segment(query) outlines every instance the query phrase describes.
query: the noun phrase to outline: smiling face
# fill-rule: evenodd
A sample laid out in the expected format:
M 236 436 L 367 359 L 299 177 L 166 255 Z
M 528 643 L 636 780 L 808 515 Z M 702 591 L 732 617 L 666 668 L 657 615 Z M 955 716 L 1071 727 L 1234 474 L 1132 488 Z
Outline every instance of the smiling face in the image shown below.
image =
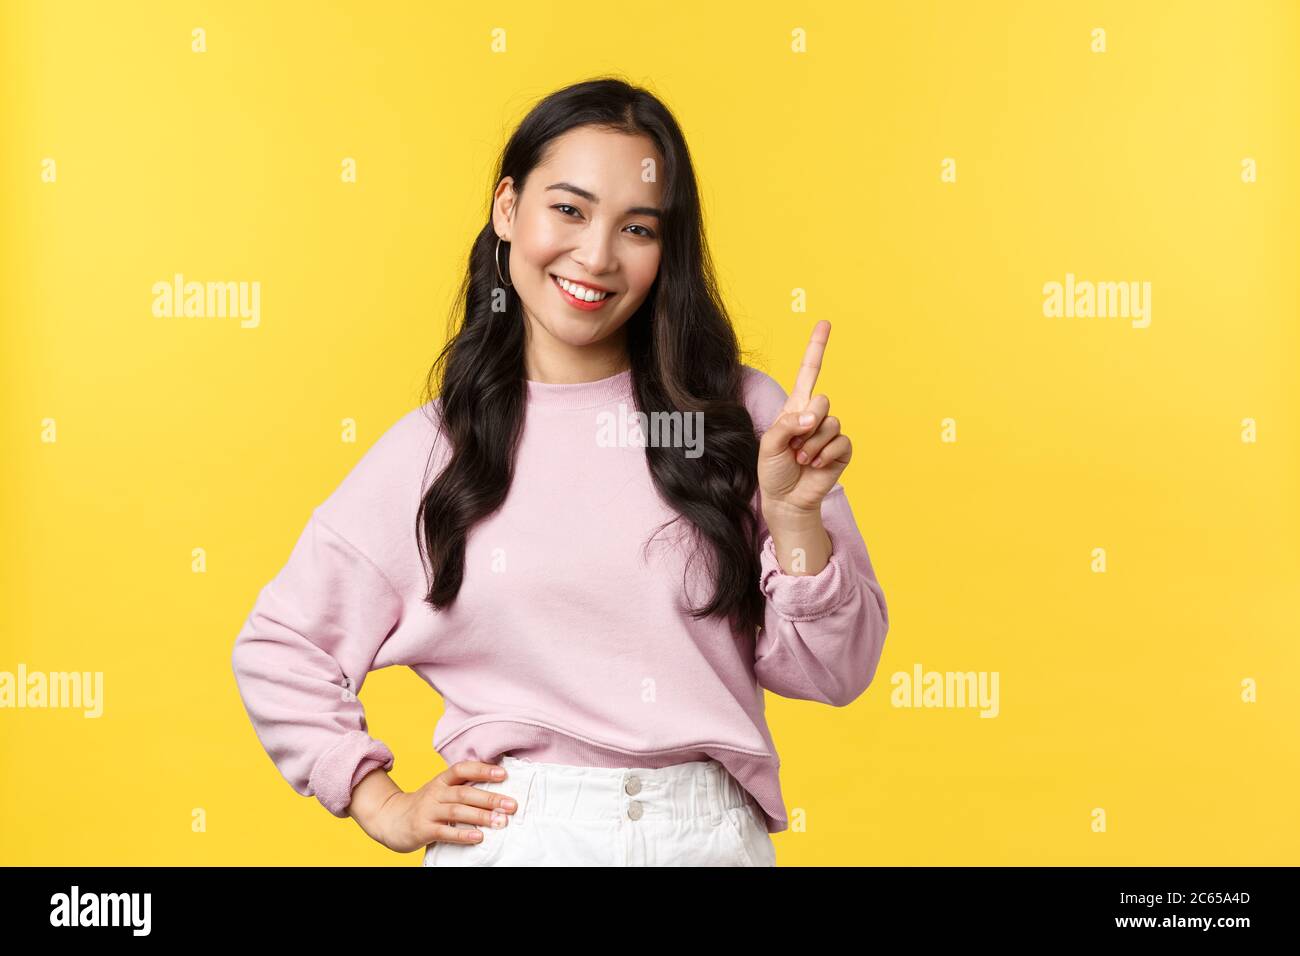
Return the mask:
M 649 137 L 578 126 L 553 140 L 545 162 L 533 168 L 521 193 L 515 191 L 513 177 L 503 178 L 494 196 L 493 223 L 497 234 L 510 243 L 508 278 L 522 303 L 527 325 L 528 378 L 542 381 L 587 380 L 602 377 L 627 367 L 625 323 L 643 303 L 658 273 L 661 250 L 661 221 L 654 211 L 662 207 L 662 188 L 657 175 L 649 182 L 643 181 L 644 160 L 652 159 L 655 172 L 663 168 L 663 158 Z

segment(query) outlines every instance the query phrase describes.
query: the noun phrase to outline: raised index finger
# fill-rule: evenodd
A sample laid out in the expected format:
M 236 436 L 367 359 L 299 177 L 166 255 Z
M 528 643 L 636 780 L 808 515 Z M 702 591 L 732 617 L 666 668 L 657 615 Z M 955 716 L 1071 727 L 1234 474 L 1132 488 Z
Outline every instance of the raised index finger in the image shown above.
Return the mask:
M 821 319 L 814 328 L 793 388 L 790 394 L 788 405 L 792 409 L 803 409 L 810 401 L 819 372 L 830 331 L 830 322 Z

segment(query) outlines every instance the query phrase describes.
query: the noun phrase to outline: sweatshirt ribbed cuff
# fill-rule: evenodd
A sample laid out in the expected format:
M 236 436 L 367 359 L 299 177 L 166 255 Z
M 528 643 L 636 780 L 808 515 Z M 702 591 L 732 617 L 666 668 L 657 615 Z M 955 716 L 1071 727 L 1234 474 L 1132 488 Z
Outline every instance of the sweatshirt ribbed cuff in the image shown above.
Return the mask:
M 848 600 L 853 591 L 852 574 L 845 557 L 835 546 L 835 535 L 827 529 L 832 548 L 827 564 L 819 573 L 811 575 L 792 575 L 784 572 L 777 557 L 772 536 L 767 535 L 760 553 L 761 573 L 761 587 L 771 607 L 782 617 L 790 621 L 812 621 L 831 614 Z
M 363 731 L 351 731 L 338 741 L 317 760 L 310 775 L 309 786 L 319 801 L 335 816 L 346 817 L 353 789 L 365 775 L 379 767 L 390 771 L 394 764 L 394 755 L 386 745 Z

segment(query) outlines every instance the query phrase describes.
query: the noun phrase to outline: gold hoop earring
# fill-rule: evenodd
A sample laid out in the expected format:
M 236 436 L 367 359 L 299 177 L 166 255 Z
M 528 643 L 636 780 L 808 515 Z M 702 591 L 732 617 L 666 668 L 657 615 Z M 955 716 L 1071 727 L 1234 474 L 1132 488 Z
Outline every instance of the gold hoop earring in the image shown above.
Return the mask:
M 512 287 L 512 283 L 505 280 L 500 268 L 500 257 L 499 255 L 501 242 L 501 238 L 499 235 L 496 246 L 496 250 L 494 254 L 494 261 L 499 279 L 504 286 L 508 287 Z

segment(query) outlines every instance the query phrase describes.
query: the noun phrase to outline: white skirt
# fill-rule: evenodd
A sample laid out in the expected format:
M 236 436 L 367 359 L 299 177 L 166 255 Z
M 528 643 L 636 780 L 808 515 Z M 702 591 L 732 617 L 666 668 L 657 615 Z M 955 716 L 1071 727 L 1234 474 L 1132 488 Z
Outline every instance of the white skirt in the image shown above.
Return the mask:
M 501 782 L 474 781 L 473 786 L 514 797 L 519 806 L 503 829 L 479 826 L 484 838 L 474 845 L 436 841 L 426 848 L 423 866 L 776 866 L 776 850 L 757 801 L 716 760 L 692 761 L 654 769 L 585 767 L 538 762 L 505 754 L 500 761 L 508 776 Z M 478 825 L 458 822 L 452 825 L 462 828 Z

